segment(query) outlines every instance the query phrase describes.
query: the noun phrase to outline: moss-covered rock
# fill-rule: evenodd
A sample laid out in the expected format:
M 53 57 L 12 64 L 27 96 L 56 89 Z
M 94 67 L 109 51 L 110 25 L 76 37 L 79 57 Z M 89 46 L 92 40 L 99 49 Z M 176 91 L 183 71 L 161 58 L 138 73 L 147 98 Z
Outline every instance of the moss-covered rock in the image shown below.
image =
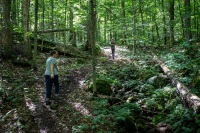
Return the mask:
M 160 76 L 156 76 L 149 78 L 147 82 L 147 83 L 152 85 L 156 88 L 163 87 L 165 86 L 167 82 L 166 78 L 164 78 Z
M 143 93 L 149 92 L 154 90 L 155 89 L 153 85 L 149 84 L 145 84 L 140 87 L 140 92 Z
M 56 110 L 58 108 L 58 104 L 51 104 L 50 107 L 52 110 Z
M 109 81 L 101 79 L 97 79 L 96 81 L 96 85 L 97 93 L 100 94 L 107 95 L 111 95 L 112 92 L 111 87 L 111 83 Z M 91 93 L 93 90 L 93 84 L 89 85 L 89 88 L 88 88 Z

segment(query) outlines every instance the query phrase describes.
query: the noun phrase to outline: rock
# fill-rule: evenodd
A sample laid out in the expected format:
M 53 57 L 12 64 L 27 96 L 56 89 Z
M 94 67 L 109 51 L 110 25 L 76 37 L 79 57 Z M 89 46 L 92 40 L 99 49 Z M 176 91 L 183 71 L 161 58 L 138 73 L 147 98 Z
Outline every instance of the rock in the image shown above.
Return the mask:
M 96 81 L 96 85 L 97 93 L 100 94 L 107 95 L 111 95 L 112 93 L 111 87 L 111 83 L 109 81 L 101 79 L 97 79 Z M 93 92 L 93 84 L 91 84 L 88 89 L 90 92 Z
M 153 85 L 149 84 L 146 84 L 142 85 L 140 89 L 140 93 L 145 93 L 149 91 L 151 91 L 155 89 Z
M 58 104 L 51 104 L 50 107 L 52 110 L 56 110 L 58 108 Z
M 167 81 L 166 78 L 165 78 L 162 76 L 154 76 L 150 78 L 149 78 L 147 82 L 147 83 L 152 85 L 156 88 L 162 87 L 166 85 Z

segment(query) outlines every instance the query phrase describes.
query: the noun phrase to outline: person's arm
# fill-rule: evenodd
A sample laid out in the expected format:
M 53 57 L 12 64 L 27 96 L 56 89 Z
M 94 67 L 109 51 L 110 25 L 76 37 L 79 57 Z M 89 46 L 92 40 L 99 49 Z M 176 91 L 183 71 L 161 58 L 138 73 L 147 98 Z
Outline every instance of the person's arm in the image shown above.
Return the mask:
M 54 78 L 54 64 L 52 62 L 50 66 L 51 74 L 51 78 Z
M 113 46 L 114 45 L 113 42 L 109 42 L 111 43 L 109 44 Z

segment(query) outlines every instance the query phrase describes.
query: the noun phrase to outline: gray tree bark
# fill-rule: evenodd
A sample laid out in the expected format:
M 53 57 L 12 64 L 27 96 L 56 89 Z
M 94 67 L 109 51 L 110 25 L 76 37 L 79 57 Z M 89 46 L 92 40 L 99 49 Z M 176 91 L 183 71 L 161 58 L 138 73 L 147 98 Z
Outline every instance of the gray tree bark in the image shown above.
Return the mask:
M 11 0 L 2 0 L 3 12 L 3 20 L 2 35 L 2 41 L 4 52 L 3 54 L 5 58 L 11 58 L 12 56 L 12 41 L 11 26 L 11 20 L 10 22 L 11 14 L 10 15 L 11 7 Z
M 185 13 L 185 39 L 188 44 L 191 44 L 191 41 L 190 40 L 192 39 L 191 30 L 191 9 L 190 0 L 186 0 L 184 1 Z
M 170 45 L 174 45 L 174 0 L 170 0 L 170 7 L 169 11 L 170 15 Z
M 33 63 L 32 67 L 37 69 L 37 36 L 38 22 L 38 0 L 35 0 L 35 18 L 34 33 L 34 48 L 33 59 Z
M 25 55 L 23 56 L 25 56 L 30 59 L 31 59 L 32 56 L 31 51 L 30 43 L 29 32 L 29 14 L 30 0 L 23 0 L 23 20 L 24 36 L 24 44 L 25 48 L 24 51 Z
M 89 28 L 90 26 L 89 34 L 91 37 L 89 41 L 90 45 L 91 43 L 92 49 L 92 65 L 93 73 L 92 71 L 93 79 L 93 96 L 97 96 L 96 83 L 96 0 L 89 0 L 89 5 L 90 3 L 89 9 L 90 7 L 89 16 Z

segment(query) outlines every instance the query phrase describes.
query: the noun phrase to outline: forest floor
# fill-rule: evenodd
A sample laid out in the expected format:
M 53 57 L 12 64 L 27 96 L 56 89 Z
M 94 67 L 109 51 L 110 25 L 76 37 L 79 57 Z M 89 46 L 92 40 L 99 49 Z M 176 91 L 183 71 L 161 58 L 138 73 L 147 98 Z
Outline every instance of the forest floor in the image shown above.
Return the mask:
M 91 123 L 90 117 L 92 120 L 93 124 L 84 124 L 90 126 L 85 132 L 94 132 L 93 128 L 101 129 L 103 128 L 110 133 L 110 129 L 119 131 L 108 124 L 114 124 L 113 120 L 116 116 L 116 121 L 122 120 L 122 127 L 124 120 L 124 115 L 128 115 L 128 120 L 129 124 L 126 123 L 124 126 L 135 124 L 134 125 L 139 128 L 143 124 L 141 128 L 143 130 L 147 126 L 151 126 L 146 128 L 148 130 L 155 128 L 155 125 L 164 120 L 176 118 L 177 123 L 181 121 L 184 114 L 184 110 L 179 114 L 169 115 L 174 112 L 172 108 L 176 110 L 180 108 L 181 101 L 173 95 L 173 89 L 170 85 L 168 88 L 171 92 L 165 92 L 164 89 L 156 88 L 152 89 L 152 86 L 148 84 L 146 80 L 156 74 L 161 72 L 158 65 L 154 64 L 151 58 L 142 56 L 134 57 L 133 56 L 130 51 L 123 47 L 116 47 L 116 57 L 113 61 L 111 57 L 111 51 L 110 47 L 101 47 L 102 54 L 97 57 L 97 64 L 96 68 L 98 74 L 103 75 L 108 77 L 102 77 L 107 79 L 119 77 L 121 83 L 127 86 L 127 89 L 132 89 L 135 102 L 139 103 L 143 109 L 143 113 L 135 114 L 137 121 L 130 121 L 134 116 L 129 117 L 126 106 L 124 109 L 119 105 L 119 107 L 111 106 L 117 108 L 116 114 L 109 110 L 102 110 L 102 115 L 98 117 L 98 114 L 94 114 L 94 104 L 92 94 L 86 90 L 88 84 L 84 83 L 91 77 L 92 66 L 91 65 L 91 57 L 87 58 L 73 57 L 67 57 L 61 56 L 58 58 L 59 64 L 60 100 L 56 100 L 52 91 L 51 105 L 46 105 L 45 100 L 45 84 L 44 80 L 45 62 L 49 55 L 46 53 L 38 53 L 38 70 L 36 71 L 29 67 L 14 66 L 11 61 L 0 60 L 0 77 L 2 78 L 0 84 L 0 94 L 4 96 L 0 101 L 0 133 L 8 132 L 31 133 L 78 133 L 80 128 L 84 127 L 83 123 Z M 161 125 L 162 130 L 169 127 L 165 123 Z M 134 126 L 130 126 L 130 131 L 136 130 Z M 185 126 L 190 124 L 185 121 Z M 154 121 L 154 128 L 151 121 Z M 158 117 L 153 118 L 154 114 Z M 177 119 L 177 115 L 181 119 Z M 113 73 L 116 75 L 112 77 Z M 118 87 L 121 89 L 122 86 Z M 132 107 L 134 106 L 126 105 Z
M 1 116 L 2 122 L 1 120 L 0 132 L 27 132 L 54 133 L 71 133 L 74 125 L 79 125 L 79 123 L 84 123 L 85 119 L 85 115 L 92 116 L 90 106 L 90 101 L 92 94 L 84 91 L 84 83 L 85 79 L 91 72 L 91 66 L 89 62 L 89 64 L 77 65 L 77 59 L 75 58 L 59 57 L 59 64 L 60 72 L 59 76 L 60 88 L 60 96 L 59 100 L 53 100 L 54 95 L 52 90 L 52 95 L 51 105 L 46 105 L 45 100 L 45 88 L 44 75 L 45 61 L 48 57 L 48 55 L 43 53 L 39 53 L 38 58 L 38 70 L 36 71 L 30 68 L 26 68 L 18 66 L 14 66 L 10 61 L 2 62 L 0 66 L 3 79 L 1 83 L 3 87 L 7 87 L 10 88 L 10 91 L 14 91 L 15 95 L 8 91 L 6 92 L 9 97 L 2 103 L 2 109 Z M 111 52 L 110 47 L 104 47 L 103 49 L 105 58 L 107 58 L 110 64 L 125 58 L 122 54 L 126 49 L 119 47 L 116 48 L 116 59 L 114 60 L 111 59 Z

